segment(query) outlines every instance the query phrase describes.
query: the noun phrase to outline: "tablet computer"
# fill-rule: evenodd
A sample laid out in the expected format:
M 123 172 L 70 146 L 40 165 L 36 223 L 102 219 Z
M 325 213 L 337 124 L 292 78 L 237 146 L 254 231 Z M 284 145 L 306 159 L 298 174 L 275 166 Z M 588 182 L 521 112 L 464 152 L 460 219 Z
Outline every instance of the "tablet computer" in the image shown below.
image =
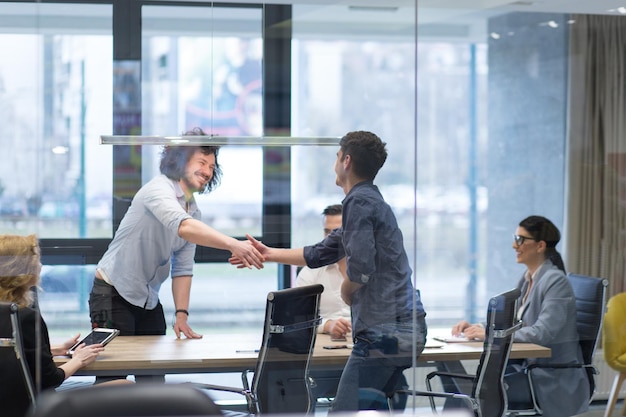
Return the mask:
M 86 345 L 96 344 L 101 343 L 103 346 L 107 344 L 114 338 L 119 334 L 119 330 L 115 329 L 105 328 L 94 328 L 91 332 L 81 339 L 75 345 L 70 348 L 68 352 L 70 356 L 74 353 L 74 351 L 79 345 L 84 343 Z

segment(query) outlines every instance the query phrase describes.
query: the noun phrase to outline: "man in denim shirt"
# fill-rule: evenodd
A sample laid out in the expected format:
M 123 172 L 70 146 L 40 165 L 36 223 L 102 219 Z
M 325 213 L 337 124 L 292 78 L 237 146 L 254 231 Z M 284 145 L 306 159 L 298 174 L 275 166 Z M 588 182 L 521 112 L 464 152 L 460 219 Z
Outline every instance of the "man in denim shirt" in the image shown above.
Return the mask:
M 334 230 L 322 241 L 314 245 L 296 249 L 281 249 L 268 247 L 248 236 L 267 261 L 308 266 L 314 268 L 337 262 L 345 256 L 347 261 L 341 292 L 342 299 L 351 306 L 354 347 L 342 374 L 331 411 L 344 411 L 377 408 L 377 400 L 393 390 L 405 369 L 411 366 L 423 349 L 426 339 L 425 313 L 418 292 L 414 289 L 411 279 L 412 273 L 403 244 L 403 237 L 391 208 L 384 200 L 373 180 L 387 158 L 385 143 L 372 132 L 357 131 L 348 133 L 341 140 L 335 164 L 336 182 L 347 194 L 343 202 L 342 228 Z M 239 265 L 239 259 L 232 258 L 231 263 Z

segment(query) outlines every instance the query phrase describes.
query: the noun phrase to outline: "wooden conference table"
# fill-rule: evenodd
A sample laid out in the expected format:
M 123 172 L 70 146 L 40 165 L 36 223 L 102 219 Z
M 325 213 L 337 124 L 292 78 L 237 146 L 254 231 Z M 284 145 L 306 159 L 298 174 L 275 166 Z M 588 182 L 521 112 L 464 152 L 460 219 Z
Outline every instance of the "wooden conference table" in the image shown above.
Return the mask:
M 256 363 L 261 336 L 252 334 L 209 334 L 200 339 L 176 339 L 174 335 L 158 336 L 118 336 L 107 346 L 96 361 L 80 370 L 76 375 L 91 375 L 100 376 L 134 374 L 134 375 L 227 372 L 239 372 L 245 369 L 253 369 Z M 479 359 L 483 346 L 483 342 L 457 343 L 429 342 L 418 360 L 418 365 L 425 365 L 443 362 L 456 362 Z M 311 367 L 317 370 L 343 369 L 351 348 L 331 349 L 323 349 L 328 345 L 341 345 L 347 342 L 331 342 L 328 335 L 318 334 Z M 513 343 L 510 358 L 526 358 L 551 357 L 551 352 L 549 348 L 527 343 Z M 59 365 L 67 361 L 68 357 L 55 357 L 55 362 Z

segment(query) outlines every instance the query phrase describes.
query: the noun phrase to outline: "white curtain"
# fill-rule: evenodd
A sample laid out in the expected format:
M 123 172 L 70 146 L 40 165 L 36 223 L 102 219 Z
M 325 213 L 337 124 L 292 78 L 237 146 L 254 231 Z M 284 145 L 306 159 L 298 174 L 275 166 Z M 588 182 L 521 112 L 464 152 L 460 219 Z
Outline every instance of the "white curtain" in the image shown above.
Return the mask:
M 625 262 L 626 240 L 626 158 L 625 102 L 626 96 L 624 79 L 626 68 L 626 16 L 572 15 L 570 45 L 570 76 L 569 83 L 570 99 L 568 139 L 566 233 L 566 243 L 565 254 L 568 271 L 610 279 L 609 296 L 626 290 Z

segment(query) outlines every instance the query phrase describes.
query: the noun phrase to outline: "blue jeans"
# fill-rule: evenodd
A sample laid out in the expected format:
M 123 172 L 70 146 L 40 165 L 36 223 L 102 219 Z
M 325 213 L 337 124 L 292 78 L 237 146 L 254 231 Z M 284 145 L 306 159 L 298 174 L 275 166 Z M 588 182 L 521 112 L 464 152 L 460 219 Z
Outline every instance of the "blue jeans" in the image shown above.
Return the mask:
M 386 395 L 394 391 L 402 377 L 402 372 L 413 365 L 413 362 L 422 351 L 426 340 L 426 324 L 423 317 L 418 319 L 415 326 L 410 324 L 394 325 L 392 330 L 377 340 L 373 341 L 357 337 L 357 341 L 342 373 L 335 398 L 331 406 L 330 412 L 354 411 L 377 408 L 374 401 L 367 400 L 367 396 L 374 396 L 378 394 L 378 398 L 386 398 Z M 415 358 L 413 354 L 413 340 L 415 332 Z

